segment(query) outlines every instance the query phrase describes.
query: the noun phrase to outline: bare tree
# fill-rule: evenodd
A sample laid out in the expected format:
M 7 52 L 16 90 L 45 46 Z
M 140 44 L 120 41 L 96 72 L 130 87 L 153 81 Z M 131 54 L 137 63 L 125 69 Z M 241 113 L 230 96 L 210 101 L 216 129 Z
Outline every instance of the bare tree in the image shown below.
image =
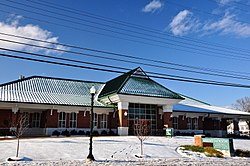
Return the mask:
M 237 103 L 233 104 L 233 108 L 237 109 L 238 110 L 246 112 L 250 112 L 250 97 L 246 97 L 236 100 L 236 102 Z M 250 121 L 248 120 L 246 120 L 247 125 L 248 123 L 249 129 L 250 127 Z
M 149 137 L 150 133 L 149 121 L 143 120 L 137 120 L 134 126 L 134 132 L 137 138 L 139 139 L 141 147 L 141 157 L 143 154 L 143 142 Z
M 238 110 L 246 112 L 250 112 L 250 97 L 246 97 L 236 100 L 236 102 L 237 103 L 233 104 L 233 108 L 237 109 Z
M 29 120 L 28 113 L 19 113 L 17 114 L 17 118 L 16 122 L 13 123 L 13 126 L 15 129 L 13 132 L 17 139 L 17 142 L 16 157 L 20 156 L 19 155 L 20 139 L 20 137 L 24 134 L 25 130 L 27 130 L 29 126 Z

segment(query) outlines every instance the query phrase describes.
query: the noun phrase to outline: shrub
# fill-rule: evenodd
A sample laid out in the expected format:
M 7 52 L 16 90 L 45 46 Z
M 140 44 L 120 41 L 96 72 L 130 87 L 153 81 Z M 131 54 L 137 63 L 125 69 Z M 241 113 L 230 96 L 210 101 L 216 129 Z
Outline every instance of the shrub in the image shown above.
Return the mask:
M 180 136 L 181 132 L 180 134 L 180 131 L 178 131 L 174 134 L 177 136 Z
M 70 133 L 72 135 L 78 135 L 78 132 L 75 130 L 71 130 Z
M 184 150 L 190 150 L 196 152 L 205 152 L 204 148 L 202 147 L 191 145 L 182 145 L 184 146 L 180 146 L 184 148 Z
M 108 134 L 106 130 L 103 130 L 101 133 L 101 135 L 105 135 L 106 136 Z
M 118 134 L 111 130 L 108 132 L 108 135 L 113 136 L 117 136 Z
M 62 131 L 61 135 L 69 137 L 70 136 L 70 132 L 66 129 L 65 131 Z
M 182 145 L 184 146 L 180 146 L 184 148 L 184 150 L 189 150 L 195 152 L 201 152 L 201 153 L 205 152 L 205 155 L 208 157 L 217 157 L 222 158 L 224 157 L 223 153 L 211 147 L 200 147 L 192 145 Z
M 52 136 L 59 136 L 60 134 L 60 132 L 56 130 L 52 132 Z
M 99 136 L 99 132 L 97 131 L 93 131 L 92 135 L 95 136 Z
M 205 155 L 209 157 L 216 157 L 223 158 L 224 157 L 223 153 L 211 147 L 206 147 L 204 148 L 205 152 Z
M 78 135 L 85 135 L 85 134 L 84 130 L 79 130 L 78 133 Z
M 90 131 L 86 131 L 86 135 L 89 136 L 90 135 Z
M 238 149 L 235 151 L 235 155 L 241 157 L 250 157 L 250 151 L 245 150 L 247 151 L 239 149 Z

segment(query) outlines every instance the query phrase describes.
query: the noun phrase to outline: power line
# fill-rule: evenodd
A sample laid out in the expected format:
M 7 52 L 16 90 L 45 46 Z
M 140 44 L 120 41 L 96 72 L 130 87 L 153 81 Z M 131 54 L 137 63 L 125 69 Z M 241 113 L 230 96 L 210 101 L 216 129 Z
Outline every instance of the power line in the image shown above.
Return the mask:
M 16 59 L 20 59 L 30 61 L 40 62 L 42 63 L 53 64 L 58 65 L 71 67 L 88 69 L 92 70 L 96 70 L 100 71 L 116 73 L 125 73 L 120 71 L 107 69 L 85 66 L 78 65 L 66 63 L 51 61 L 47 60 L 43 60 L 34 58 L 30 58 L 26 57 L 18 56 L 7 54 L 0 53 L 0 56 L 12 58 Z M 231 87 L 237 87 L 246 88 L 250 88 L 250 86 L 248 85 L 238 84 L 223 82 L 215 82 L 201 81 L 197 81 L 190 79 L 184 79 L 165 77 L 152 75 L 148 75 L 149 77 L 154 78 L 171 80 L 178 81 L 186 82 L 203 84 L 216 85 Z
M 66 21 L 71 23 L 78 24 L 91 27 L 94 28 L 99 29 L 120 35 L 128 36 L 134 38 L 145 40 L 152 42 L 155 42 L 163 44 L 175 46 L 182 47 L 193 50 L 194 48 L 195 47 L 185 46 L 184 46 L 177 44 L 175 44 L 159 40 L 152 39 L 150 38 L 133 35 L 125 33 L 119 32 L 104 28 L 94 26 L 86 24 L 79 23 L 74 21 L 60 18 L 52 16 L 47 15 L 42 13 L 30 11 L 20 8 L 16 7 L 12 7 L 12 6 L 0 3 L 0 4 L 13 8 L 20 10 L 37 14 L 47 17 L 51 17 L 56 19 Z M 196 51 L 194 51 L 183 49 L 177 48 L 173 48 L 176 50 L 193 53 L 197 54 L 202 55 L 217 57 L 234 59 L 239 60 L 248 60 L 249 57 L 241 56 L 233 54 L 227 55 L 229 54 L 222 53 L 218 53 L 214 51 L 209 50 L 199 49 L 195 48 L 195 49 Z M 118 38 L 117 36 L 113 36 L 105 34 L 95 32 L 87 30 L 87 32 L 94 33 L 100 35 L 108 36 L 111 37 Z M 169 48 L 169 47 L 158 45 L 146 43 L 141 41 L 136 41 L 140 43 L 152 45 L 159 46 L 167 48 Z M 203 53 L 202 54 L 198 52 L 197 51 L 206 51 Z M 218 54 L 216 55 L 206 54 L 209 53 Z M 124 40 L 128 40 L 129 39 L 119 38 L 120 39 Z M 76 28 L 72 27 L 70 27 L 74 29 Z M 81 30 L 86 31 L 86 30 L 81 29 Z M 133 40 L 134 41 L 135 43 L 135 40 Z M 48 22 L 47 20 L 46 22 Z M 53 22 L 52 24 L 54 24 Z M 57 23 L 56 25 L 58 25 Z M 62 26 L 61 24 L 60 26 Z M 67 27 L 69 27 L 68 25 Z
M 14 35 L 0 32 L 1 36 L 2 35 L 13 37 L 20 38 L 28 40 L 41 42 L 50 44 L 62 46 L 72 48 L 80 49 L 85 51 L 85 50 L 93 52 L 102 53 L 106 54 L 120 57 L 124 58 L 124 57 L 132 59 L 141 60 L 151 62 L 149 65 L 152 66 L 151 64 L 152 62 L 156 63 L 160 63 L 165 65 L 167 64 L 176 66 L 180 67 L 191 68 L 193 69 L 207 71 L 212 72 L 232 75 L 235 76 L 233 74 L 226 72 L 212 71 L 215 70 L 219 70 L 217 69 L 207 69 L 205 70 L 202 68 L 191 66 L 178 64 L 169 62 L 156 60 L 132 56 L 130 55 L 116 53 L 93 49 L 82 47 L 66 44 L 52 42 L 48 42 L 48 41 L 31 38 L 26 37 L 22 36 Z M 98 58 L 113 60 L 118 61 L 122 61 L 124 62 L 137 64 L 139 64 L 133 61 L 130 61 L 113 58 L 100 56 L 78 52 L 71 51 L 63 49 L 59 49 L 42 46 L 32 44 L 16 41 L 5 39 L 0 39 L 1 40 L 6 42 L 10 42 L 19 44 L 31 46 L 35 47 L 39 47 L 45 49 L 49 49 L 58 51 L 62 52 L 66 52 L 75 54 L 79 54 L 87 56 L 92 56 Z M 171 67 L 165 67 L 166 69 L 179 70 L 187 71 L 191 72 L 195 72 L 197 71 L 190 70 L 170 68 Z M 241 78 L 243 77 L 250 78 L 247 76 L 241 75 L 237 74 L 236 76 Z M 201 72 L 197 72 L 198 73 L 202 74 L 206 74 L 208 73 Z M 142 65 L 148 65 L 145 63 L 138 63 Z M 161 68 L 163 67 L 161 66 L 156 66 Z
M 10 0 L 6 0 L 9 2 L 10 2 L 35 9 L 39 10 L 44 12 L 44 11 L 54 14 L 72 19 L 75 19 L 81 21 L 86 22 L 97 25 L 99 26 L 93 28 L 98 28 L 102 30 L 104 30 L 104 29 L 99 27 L 100 25 L 103 26 L 115 29 L 118 29 L 123 31 L 128 32 L 135 34 L 139 34 L 145 36 L 147 36 L 159 39 L 166 40 L 167 38 L 157 36 L 149 34 L 144 33 L 139 31 L 130 30 L 126 28 L 127 29 L 115 27 L 111 25 L 93 21 L 94 20 L 88 20 L 81 18 L 76 17 L 65 14 L 58 13 L 53 11 L 47 10 L 47 8 L 45 9 L 41 9 L 43 8 L 36 7 L 26 4 Z M 174 42 L 178 44 L 168 43 L 170 42 L 164 42 L 164 43 L 169 45 L 178 46 L 190 49 L 192 49 L 196 47 L 200 47 L 211 50 L 211 47 L 199 45 L 201 43 L 197 44 L 192 44 L 191 46 L 193 47 L 190 47 L 190 41 L 189 43 L 181 41 L 177 41 L 173 39 L 168 39 L 168 41 Z M 218 48 L 214 48 L 212 49 L 223 53 L 227 52 L 230 53 L 235 53 L 233 54 L 234 56 L 236 52 L 235 52 L 231 49 L 227 49 L 225 50 L 220 47 Z M 206 51 L 203 49 L 197 49 L 200 51 Z M 43 6 L 47 7 L 51 7 L 48 5 L 43 5 Z M 250 54 L 244 54 L 249 56 Z M 134 35 L 130 37 L 135 37 Z M 184 44 L 184 45 L 184 46 L 179 44 Z M 115 33 L 113 30 L 112 33 Z M 187 46 L 189 47 L 185 46 L 185 45 L 189 45 Z M 57 19 L 59 19 L 58 17 Z M 86 25 L 85 23 L 84 25 Z M 105 30 L 107 30 L 106 28 Z
M 250 53 L 250 50 L 245 49 L 232 46 L 225 45 L 217 43 L 213 43 L 202 40 L 200 40 L 188 37 L 174 36 L 170 33 L 166 32 L 159 32 L 159 30 L 149 27 L 147 27 L 140 25 L 127 22 L 113 19 L 108 17 L 98 15 L 88 12 L 82 10 L 78 10 L 73 8 L 62 6 L 63 5 L 52 3 L 50 0 L 49 5 L 47 2 L 46 4 L 39 1 L 25 0 L 32 3 L 33 3 L 52 8 L 53 10 L 57 9 L 65 12 L 65 11 L 71 13 L 76 14 L 80 16 L 83 16 L 107 22 L 112 23 L 123 26 L 133 28 L 139 29 L 143 31 L 148 32 L 155 34 L 165 35 L 179 40 L 180 39 L 191 42 L 189 41 L 195 42 L 200 44 L 209 45 L 220 48 L 223 48 L 231 50 L 241 51 L 245 52 Z
M 46 55 L 35 53 L 28 52 L 24 51 L 20 51 L 6 48 L 1 48 L 0 46 L 0 50 L 8 51 L 18 53 L 30 55 L 44 58 L 48 58 L 53 59 L 67 61 L 72 62 L 85 64 L 104 67 L 108 68 L 112 68 L 126 70 L 132 70 L 128 68 L 119 67 L 111 65 L 104 65 L 102 64 L 89 62 L 76 60 L 74 59 L 63 58 L 57 57 Z M 161 73 L 153 72 L 146 71 L 146 73 L 152 74 L 156 75 L 165 76 L 176 78 L 186 79 L 190 79 L 198 81 L 207 81 L 215 83 L 220 83 L 222 82 L 210 80 L 199 79 L 197 78 L 186 77 L 175 75 L 165 74 Z
M 147 63 L 136 62 L 128 60 L 124 60 L 115 58 L 105 57 L 99 55 L 89 54 L 84 53 L 80 52 L 71 51 L 64 49 L 53 48 L 44 46 L 42 46 L 16 41 L 11 40 L 3 39 L 0 38 L 0 41 L 10 42 L 13 43 L 25 45 L 46 49 L 55 50 L 55 51 L 64 52 L 80 55 L 86 56 L 99 58 L 111 60 L 122 62 L 137 64 L 142 65 L 154 67 L 159 68 L 168 69 L 172 70 L 183 71 L 193 73 L 195 73 L 207 75 L 217 76 L 230 78 L 241 79 L 250 80 L 250 78 L 246 76 L 241 76 L 237 75 L 235 76 L 231 74 L 231 75 L 214 74 L 205 72 L 194 71 L 192 70 L 183 69 L 168 67 L 156 65 L 151 64 Z M 14 51 L 13 49 L 12 51 Z

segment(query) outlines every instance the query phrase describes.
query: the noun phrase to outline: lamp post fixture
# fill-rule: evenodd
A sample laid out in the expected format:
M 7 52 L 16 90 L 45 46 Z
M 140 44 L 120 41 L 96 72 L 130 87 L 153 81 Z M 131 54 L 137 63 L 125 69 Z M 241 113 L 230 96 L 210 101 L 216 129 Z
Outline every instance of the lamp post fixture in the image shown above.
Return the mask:
M 92 86 L 90 90 L 91 98 L 91 109 L 90 124 L 90 138 L 89 149 L 89 153 L 87 157 L 87 160 L 92 161 L 94 161 L 95 160 L 93 155 L 92 152 L 92 146 L 93 130 L 93 122 L 94 118 L 93 120 L 94 116 L 93 110 L 94 100 L 94 96 L 96 92 L 96 90 L 94 86 Z

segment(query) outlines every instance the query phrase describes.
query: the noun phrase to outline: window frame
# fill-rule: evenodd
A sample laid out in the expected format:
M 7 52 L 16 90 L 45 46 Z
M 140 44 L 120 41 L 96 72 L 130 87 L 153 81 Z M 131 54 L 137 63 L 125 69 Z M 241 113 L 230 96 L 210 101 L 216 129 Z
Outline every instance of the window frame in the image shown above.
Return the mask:
M 199 129 L 199 124 L 198 117 L 197 117 L 195 118 L 194 119 L 194 129 L 197 130 Z
M 101 122 L 100 127 L 100 128 L 105 129 L 107 128 L 107 114 L 101 114 L 101 119 L 100 124 Z
M 32 128 L 40 128 L 41 122 L 41 113 L 37 112 L 36 112 L 32 114 Z
M 69 115 L 71 117 L 69 118 L 69 128 L 77 128 L 77 113 L 76 112 L 72 112 Z M 74 115 L 74 116 L 71 116 Z M 72 117 L 74 117 L 72 118 Z M 74 119 L 73 119 L 74 118 Z M 74 124 L 74 125 L 73 124 Z
M 59 112 L 58 117 L 58 128 L 66 128 L 66 124 L 67 114 L 66 112 Z M 61 118 L 60 114 L 61 115 L 62 113 L 62 119 L 59 118 Z M 66 116 L 63 116 L 64 115 Z M 63 124 L 65 125 L 62 125 Z
M 98 114 L 97 113 L 93 113 L 94 117 L 93 115 L 93 128 L 98 128 Z
M 178 129 L 178 117 L 173 117 L 173 127 L 174 129 Z
M 187 118 L 187 128 L 188 130 L 192 130 L 192 118 L 188 117 Z

